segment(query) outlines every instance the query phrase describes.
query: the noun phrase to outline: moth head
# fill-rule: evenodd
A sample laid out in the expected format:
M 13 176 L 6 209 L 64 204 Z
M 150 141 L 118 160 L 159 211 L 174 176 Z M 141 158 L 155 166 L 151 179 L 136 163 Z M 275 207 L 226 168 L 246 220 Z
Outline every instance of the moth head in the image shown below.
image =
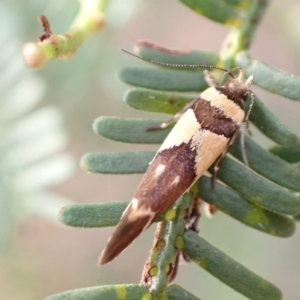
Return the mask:
M 233 101 L 241 107 L 243 107 L 243 103 L 248 100 L 248 94 L 253 94 L 250 88 L 252 84 L 254 78 L 252 74 L 247 80 L 245 80 L 244 75 L 244 69 L 240 68 L 239 69 L 239 75 L 235 78 L 231 79 L 226 82 L 221 86 L 215 88 L 217 89 L 226 95 L 229 99 Z M 230 75 L 232 71 L 231 69 L 228 73 Z

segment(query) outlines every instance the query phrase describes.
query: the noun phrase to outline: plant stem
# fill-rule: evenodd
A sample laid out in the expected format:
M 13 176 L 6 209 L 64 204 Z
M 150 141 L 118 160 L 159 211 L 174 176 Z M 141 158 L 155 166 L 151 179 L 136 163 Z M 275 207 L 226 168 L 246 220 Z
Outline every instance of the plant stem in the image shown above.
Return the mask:
M 233 60 L 234 56 L 240 51 L 249 49 L 250 46 L 257 28 L 266 10 L 270 0 L 252 0 L 248 2 L 248 8 L 244 8 L 245 16 L 241 27 L 232 29 L 226 38 L 223 45 L 222 49 L 220 53 L 221 57 L 221 60 L 225 63 L 225 67 L 229 69 L 235 67 Z
M 73 55 L 82 43 L 93 33 L 101 30 L 104 25 L 104 16 L 103 12 L 107 4 L 107 0 L 80 0 L 81 6 L 77 16 L 67 32 L 67 33 L 58 35 L 51 32 L 49 23 L 46 17 L 42 16 L 39 18 L 44 29 L 44 34 L 39 38 L 39 42 L 36 43 L 30 42 L 24 45 L 22 51 L 23 57 L 25 62 L 29 67 L 36 68 L 43 66 L 46 61 L 48 60 L 60 58 L 68 58 Z
M 141 284 L 147 285 L 155 300 L 156 299 L 164 299 L 162 294 L 166 288 L 168 284 L 175 276 L 180 252 L 180 241 L 185 230 L 186 222 L 192 206 L 194 198 L 192 193 L 187 193 L 177 200 L 174 207 L 166 213 L 165 218 L 166 220 L 158 224 L 155 236 L 153 247 L 151 250 L 150 255 L 144 267 Z

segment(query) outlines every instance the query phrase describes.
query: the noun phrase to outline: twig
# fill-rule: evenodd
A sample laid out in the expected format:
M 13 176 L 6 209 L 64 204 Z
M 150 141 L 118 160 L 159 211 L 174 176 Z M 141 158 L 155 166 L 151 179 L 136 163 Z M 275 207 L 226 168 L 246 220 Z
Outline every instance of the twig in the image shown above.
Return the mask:
M 68 58 L 73 55 L 83 42 L 92 34 L 102 29 L 104 25 L 104 16 L 103 12 L 107 2 L 107 0 L 81 0 L 81 7 L 77 16 L 72 24 L 66 34 L 60 34 L 60 35 L 52 33 L 49 22 L 45 16 L 40 16 L 39 19 L 45 32 L 39 37 L 39 41 L 35 43 L 31 42 L 25 44 L 22 49 L 23 58 L 27 66 L 33 68 L 37 68 L 43 66 L 47 60 L 62 58 Z
M 225 63 L 225 67 L 229 69 L 235 66 L 232 62 L 233 57 L 239 52 L 249 49 L 259 24 L 266 10 L 270 0 L 258 0 L 256 1 L 249 1 L 249 6 L 243 20 L 241 28 L 237 29 L 233 28 L 226 38 L 223 44 L 223 48 L 220 54 L 222 59 Z
M 167 212 L 165 216 L 166 220 L 158 224 L 155 236 L 153 247 L 151 250 L 150 255 L 144 266 L 141 283 L 147 286 L 154 297 L 158 297 L 166 288 L 169 282 L 173 280 L 176 274 L 179 258 L 181 246 L 182 236 L 186 229 L 186 224 L 189 220 L 190 214 L 194 199 L 192 192 L 181 197 L 176 203 L 173 209 Z

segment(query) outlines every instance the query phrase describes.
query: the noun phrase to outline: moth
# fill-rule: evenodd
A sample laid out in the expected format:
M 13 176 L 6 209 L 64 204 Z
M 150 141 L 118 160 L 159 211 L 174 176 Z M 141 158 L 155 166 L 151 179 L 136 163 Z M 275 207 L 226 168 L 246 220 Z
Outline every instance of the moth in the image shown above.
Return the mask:
M 143 58 L 123 50 L 127 53 L 152 63 L 169 67 L 187 67 L 222 70 L 232 78 L 220 86 L 215 86 L 210 79 L 211 86 L 205 90 L 194 100 L 188 104 L 183 110 L 179 112 L 170 120 L 153 129 L 165 128 L 178 119 L 178 121 L 161 146 L 148 168 L 134 194 L 133 198 L 127 207 L 108 242 L 99 259 L 99 266 L 108 263 L 121 253 L 127 246 L 145 230 L 201 177 L 213 163 L 217 160 L 212 181 L 214 184 L 220 163 L 235 140 L 240 127 L 248 119 L 254 98 L 253 93 L 250 89 L 253 79 L 252 75 L 245 81 L 243 68 L 239 68 L 239 75 L 235 79 L 230 71 L 215 66 L 197 65 L 179 65 L 162 63 Z M 249 93 L 252 99 L 250 107 L 246 116 L 243 106 L 248 97 Z

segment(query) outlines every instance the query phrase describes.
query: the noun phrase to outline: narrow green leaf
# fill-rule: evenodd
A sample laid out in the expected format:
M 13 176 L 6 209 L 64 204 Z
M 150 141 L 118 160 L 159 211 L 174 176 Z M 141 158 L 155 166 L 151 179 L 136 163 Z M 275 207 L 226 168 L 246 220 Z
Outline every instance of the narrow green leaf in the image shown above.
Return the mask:
M 294 217 L 294 218 L 296 221 L 300 221 L 300 214 L 299 214 L 295 216 Z
M 210 65 L 216 65 L 219 60 L 219 55 L 213 52 L 195 51 L 186 51 L 188 52 L 180 51 L 175 51 L 143 41 L 141 41 L 142 46 L 137 45 L 138 47 L 138 54 L 142 57 L 147 59 L 165 63 L 174 64 L 182 64 L 197 65 L 201 64 Z M 192 68 L 188 70 L 193 70 Z
M 94 131 L 98 134 L 110 139 L 117 141 L 129 143 L 144 144 L 159 144 L 168 135 L 172 128 L 172 126 L 162 130 L 148 131 L 147 132 L 147 128 L 160 125 L 164 121 L 158 120 L 129 119 L 125 119 L 114 117 L 101 117 L 96 119 L 93 126 Z
M 276 183 L 285 187 L 296 191 L 300 191 L 300 167 L 297 165 L 289 164 L 280 158 L 273 155 L 261 147 L 256 143 L 249 137 L 245 136 L 245 145 L 246 153 L 249 164 L 251 168 L 260 174 Z M 242 151 L 240 143 L 235 143 L 230 149 L 230 153 L 236 157 L 243 162 L 243 158 Z M 240 140 L 240 136 L 236 139 Z
M 299 142 L 294 146 L 289 147 L 275 146 L 269 149 L 270 152 L 286 161 L 290 163 L 295 163 L 300 162 L 300 142 Z
M 257 205 L 246 200 L 234 191 L 229 188 L 217 183 L 215 187 L 212 190 L 211 179 L 203 175 L 198 184 L 199 188 L 198 196 L 208 203 L 216 206 L 220 210 L 248 226 L 274 236 L 283 237 L 288 237 L 294 234 L 295 228 L 295 222 L 291 218 L 268 211 Z
M 178 0 L 190 8 L 194 11 L 214 21 L 229 26 L 240 27 L 242 23 L 242 17 L 239 12 L 240 11 L 222 1 L 200 0 Z
M 138 174 L 143 173 L 147 170 L 149 163 L 153 158 L 156 152 L 150 151 L 145 151 L 143 152 L 122 152 L 118 153 L 114 152 L 106 153 L 88 153 L 83 156 L 81 160 L 81 168 L 86 171 L 94 173 L 109 174 Z
M 193 97 L 188 97 L 169 93 L 161 92 L 157 92 L 152 90 L 140 89 L 129 89 L 124 96 L 124 101 L 131 107 L 140 110 L 151 112 L 156 112 L 168 114 L 176 114 L 179 110 L 183 109 L 185 105 L 189 102 L 193 100 Z
M 184 289 L 181 286 L 177 285 L 170 285 L 166 290 L 167 299 L 170 300 L 201 300 L 195 296 Z
M 121 285 L 111 285 L 92 287 L 86 288 L 67 291 L 44 298 L 44 300 L 105 300 L 151 300 L 152 297 L 148 290 L 145 286 L 134 284 L 123 284 Z
M 68 226 L 84 228 L 95 228 L 115 226 L 119 221 L 124 211 L 129 203 L 127 200 L 123 202 L 101 203 L 78 204 L 70 205 L 66 206 L 61 209 L 58 217 L 60 222 Z M 165 214 L 155 220 L 155 222 L 159 222 L 165 220 Z M 164 212 L 168 215 L 168 211 Z
M 276 184 L 266 179 L 237 161 L 227 156 L 223 159 L 222 165 L 218 173 L 218 178 L 235 190 L 246 199 L 267 209 L 280 214 L 295 215 L 300 212 L 300 201 L 299 196 Z
M 203 72 L 181 70 L 162 68 L 147 68 L 129 67 L 122 70 L 119 74 L 119 78 L 125 83 L 140 87 L 158 90 L 173 91 L 187 92 L 204 90 L 207 86 L 207 83 L 205 82 Z
M 197 264 L 227 285 L 250 299 L 257 300 L 280 300 L 282 297 L 280 290 L 275 286 L 235 261 L 200 237 L 194 232 L 189 231 L 184 234 L 184 247 L 183 252 Z
M 248 52 L 242 52 L 236 56 L 236 65 L 244 68 L 247 76 L 254 75 L 254 84 L 272 93 L 294 100 L 300 100 L 300 78 L 273 67 L 261 61 L 257 60 L 251 59 L 247 53 Z
M 103 227 L 115 226 L 118 222 L 123 212 L 127 206 L 129 202 L 116 202 L 112 203 L 103 203 L 81 204 L 69 205 L 62 208 L 59 213 L 59 221 L 64 224 L 69 226 L 86 228 Z
M 294 145 L 298 139 L 297 135 L 293 132 L 283 123 L 255 96 L 255 100 L 250 116 L 250 121 L 254 123 L 258 129 L 262 132 L 268 137 L 277 143 L 286 146 Z

